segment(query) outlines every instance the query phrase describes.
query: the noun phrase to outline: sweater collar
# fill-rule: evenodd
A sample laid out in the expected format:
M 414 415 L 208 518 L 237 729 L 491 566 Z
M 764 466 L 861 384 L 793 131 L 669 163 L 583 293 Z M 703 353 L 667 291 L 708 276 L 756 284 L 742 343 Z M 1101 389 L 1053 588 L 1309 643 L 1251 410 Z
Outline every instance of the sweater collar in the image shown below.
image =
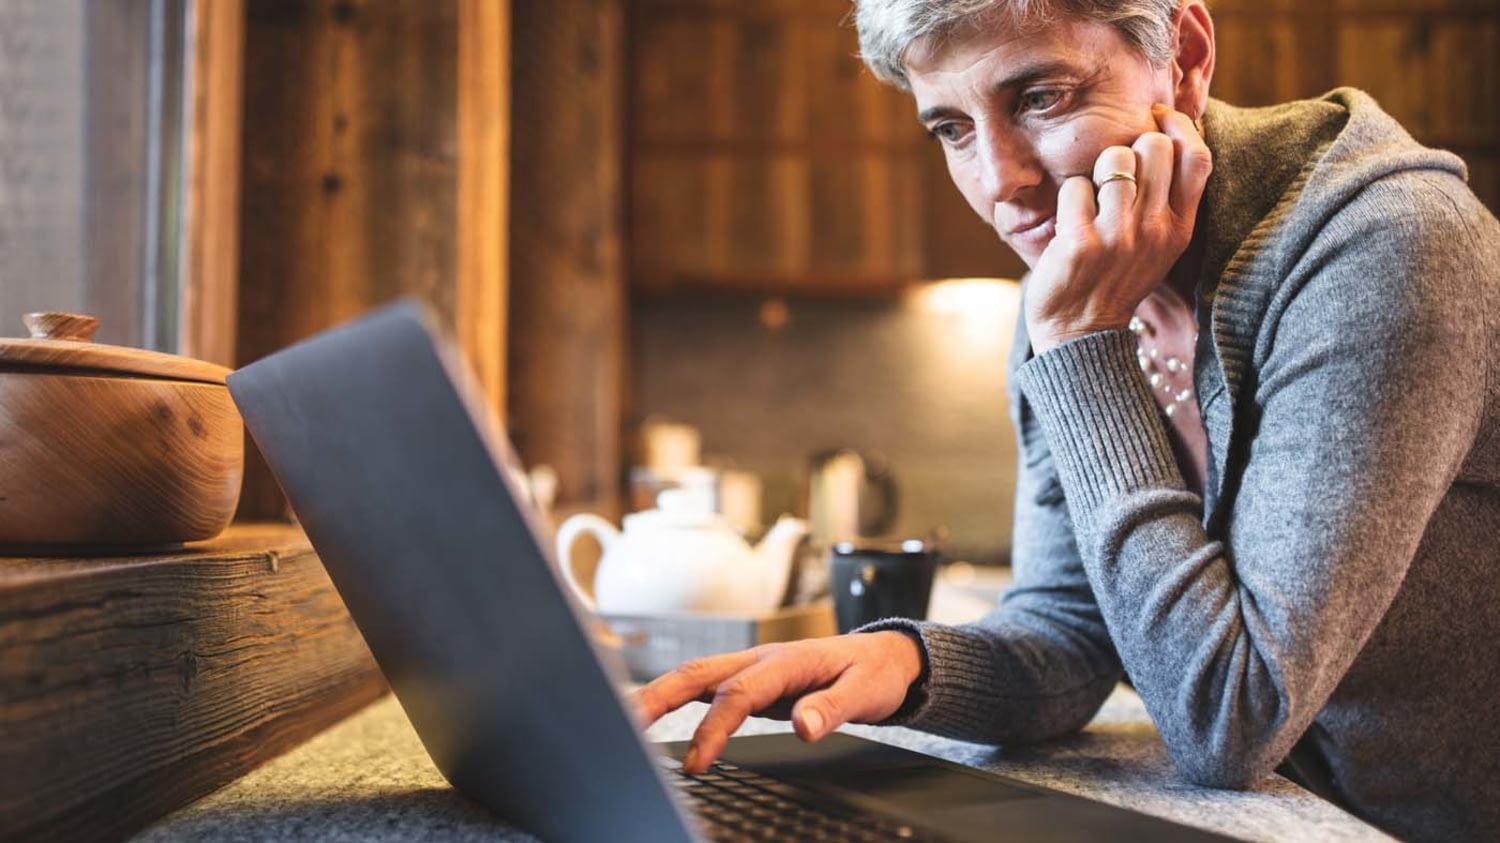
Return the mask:
M 1257 330 L 1274 286 L 1264 269 L 1262 249 L 1274 248 L 1276 227 L 1297 200 L 1312 169 L 1346 122 L 1349 113 L 1341 104 L 1325 101 L 1307 101 L 1270 108 L 1242 109 L 1211 99 L 1203 117 L 1204 138 L 1213 155 L 1214 167 L 1201 202 L 1196 236 L 1204 239 L 1199 285 L 1199 334 L 1194 375 L 1209 449 L 1209 472 L 1205 486 L 1205 524 L 1212 532 L 1227 510 L 1223 496 L 1240 387 L 1248 374 Z
M 1277 206 L 1294 199 L 1311 168 L 1344 125 L 1350 113 L 1343 104 L 1327 100 L 1304 101 L 1268 108 L 1244 109 L 1211 99 L 1203 116 L 1204 136 L 1215 161 L 1201 204 L 1197 230 L 1205 243 L 1198 293 L 1206 305 L 1212 301 L 1229 268 L 1251 262 L 1275 218 Z M 1229 281 L 1238 281 L 1237 275 L 1231 271 Z

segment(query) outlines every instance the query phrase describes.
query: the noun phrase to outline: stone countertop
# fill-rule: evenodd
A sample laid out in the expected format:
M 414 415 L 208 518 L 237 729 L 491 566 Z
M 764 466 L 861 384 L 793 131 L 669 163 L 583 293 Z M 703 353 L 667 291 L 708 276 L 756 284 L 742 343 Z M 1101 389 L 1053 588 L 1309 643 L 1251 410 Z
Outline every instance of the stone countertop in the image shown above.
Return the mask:
M 353 717 L 215 793 L 171 815 L 135 838 L 138 843 L 304 839 L 329 841 L 466 840 L 530 840 L 452 790 L 428 758 L 396 699 L 388 696 Z M 1178 776 L 1137 694 L 1124 686 L 1117 688 L 1092 723 L 1077 735 L 1040 746 L 1006 749 L 954 741 L 900 728 L 845 726 L 845 731 L 1000 773 L 1010 777 L 1249 840 L 1390 840 L 1377 830 L 1280 777 L 1271 776 L 1250 791 L 1222 791 L 1192 786 Z M 968 617 L 994 603 L 985 582 L 946 586 L 934 595 L 933 617 Z M 687 739 L 706 706 L 695 703 L 658 721 L 647 733 L 654 741 Z M 786 723 L 752 718 L 740 734 L 786 731 Z
M 138 843 L 304 839 L 326 841 L 527 841 L 535 839 L 509 827 L 450 788 L 429 759 L 396 700 L 389 696 L 289 753 L 202 800 L 171 815 L 133 839 Z M 1065 740 L 1023 749 L 1000 749 L 939 738 L 906 729 L 847 726 L 844 731 L 903 746 L 1026 781 L 1249 840 L 1349 841 L 1390 840 L 1385 835 L 1276 775 L 1247 792 L 1223 791 L 1191 786 L 1178 777 L 1137 696 L 1122 685 L 1084 732 Z M 696 703 L 659 721 L 648 733 L 656 741 L 687 738 L 705 707 Z M 740 734 L 786 731 L 785 723 L 752 718 Z

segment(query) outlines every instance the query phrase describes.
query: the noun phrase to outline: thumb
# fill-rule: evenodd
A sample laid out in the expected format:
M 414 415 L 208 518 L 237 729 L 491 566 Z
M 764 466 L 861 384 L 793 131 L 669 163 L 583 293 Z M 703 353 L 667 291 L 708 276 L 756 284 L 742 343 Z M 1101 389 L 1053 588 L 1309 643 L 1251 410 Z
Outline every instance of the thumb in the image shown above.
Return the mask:
M 884 698 L 889 695 L 880 693 L 869 676 L 850 671 L 828 688 L 805 695 L 792 708 L 791 719 L 797 735 L 805 741 L 815 742 L 847 722 L 877 722 L 889 716 L 899 707 L 902 699 L 898 697 L 894 703 L 886 704 Z

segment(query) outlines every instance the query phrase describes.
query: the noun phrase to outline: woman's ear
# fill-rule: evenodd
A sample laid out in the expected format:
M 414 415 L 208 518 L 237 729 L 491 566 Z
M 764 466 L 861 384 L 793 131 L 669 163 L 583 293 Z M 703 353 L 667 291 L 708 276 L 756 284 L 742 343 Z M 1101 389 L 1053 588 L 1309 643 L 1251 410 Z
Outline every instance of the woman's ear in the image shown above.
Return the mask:
M 1196 119 L 1201 116 L 1206 107 L 1215 58 L 1215 44 L 1213 23 L 1202 0 L 1187 0 L 1178 11 L 1175 28 L 1175 53 L 1171 66 L 1174 88 L 1174 104 L 1176 109 Z

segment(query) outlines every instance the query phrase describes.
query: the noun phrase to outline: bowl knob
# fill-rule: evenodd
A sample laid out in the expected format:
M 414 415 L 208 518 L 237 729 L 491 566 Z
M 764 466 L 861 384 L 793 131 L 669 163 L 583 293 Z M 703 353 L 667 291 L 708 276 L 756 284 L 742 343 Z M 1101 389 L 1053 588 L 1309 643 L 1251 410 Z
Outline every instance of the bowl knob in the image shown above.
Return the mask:
M 99 325 L 99 320 L 91 316 L 58 312 L 27 313 L 22 318 L 33 339 L 48 339 L 81 342 L 89 342 Z

